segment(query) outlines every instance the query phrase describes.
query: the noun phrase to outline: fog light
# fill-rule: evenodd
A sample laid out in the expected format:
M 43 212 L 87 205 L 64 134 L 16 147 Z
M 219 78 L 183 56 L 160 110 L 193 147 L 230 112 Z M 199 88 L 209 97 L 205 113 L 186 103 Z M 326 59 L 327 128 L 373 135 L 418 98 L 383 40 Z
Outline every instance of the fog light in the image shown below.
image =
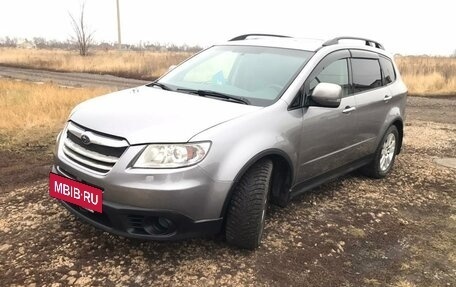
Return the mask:
M 171 221 L 163 217 L 159 217 L 158 220 L 157 225 L 161 227 L 160 228 L 164 230 L 168 230 L 171 227 L 172 223 Z
M 145 229 L 148 233 L 153 234 L 160 235 L 164 235 L 172 233 L 174 231 L 175 227 L 172 221 L 171 220 L 164 217 L 156 217 L 152 218 L 148 218 L 146 226 Z

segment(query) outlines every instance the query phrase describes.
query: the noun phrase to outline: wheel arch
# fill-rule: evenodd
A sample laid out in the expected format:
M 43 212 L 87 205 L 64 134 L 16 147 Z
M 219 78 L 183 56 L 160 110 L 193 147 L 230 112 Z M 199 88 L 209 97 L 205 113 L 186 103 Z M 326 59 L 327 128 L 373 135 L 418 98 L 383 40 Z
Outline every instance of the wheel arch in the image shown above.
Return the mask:
M 399 134 L 398 144 L 398 148 L 397 149 L 396 154 L 398 154 L 401 152 L 403 140 L 404 132 L 404 126 L 403 121 L 401 118 L 397 118 L 393 120 L 390 126 L 394 125 L 397 129 Z
M 220 217 L 225 217 L 234 189 L 244 174 L 257 162 L 263 159 L 268 158 L 272 160 L 273 164 L 273 170 L 271 188 L 270 192 L 271 196 L 271 201 L 276 204 L 283 207 L 288 203 L 291 185 L 294 179 L 294 168 L 290 157 L 283 151 L 279 149 L 269 149 L 258 153 L 249 160 L 247 162 L 238 172 L 235 177 L 232 185 L 225 199 Z

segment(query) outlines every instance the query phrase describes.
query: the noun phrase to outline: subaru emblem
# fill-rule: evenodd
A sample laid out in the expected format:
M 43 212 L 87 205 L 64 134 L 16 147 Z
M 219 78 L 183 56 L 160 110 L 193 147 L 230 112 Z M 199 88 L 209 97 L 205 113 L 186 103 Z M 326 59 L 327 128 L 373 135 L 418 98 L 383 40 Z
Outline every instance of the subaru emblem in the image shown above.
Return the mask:
M 81 137 L 81 140 L 83 144 L 87 145 L 91 143 L 90 138 L 85 134 L 84 133 Z

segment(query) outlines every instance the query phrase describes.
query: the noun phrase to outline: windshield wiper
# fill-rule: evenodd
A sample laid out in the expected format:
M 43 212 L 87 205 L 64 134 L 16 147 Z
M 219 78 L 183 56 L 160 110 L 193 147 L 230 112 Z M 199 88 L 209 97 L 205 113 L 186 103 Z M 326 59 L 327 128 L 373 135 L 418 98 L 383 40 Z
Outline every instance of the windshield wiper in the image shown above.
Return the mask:
M 234 102 L 250 105 L 250 101 L 248 99 L 227 94 L 209 90 L 200 90 L 188 89 L 180 88 L 176 91 L 187 93 L 194 94 L 204 97 L 211 97 L 218 98 Z
M 157 86 L 164 90 L 171 91 L 173 91 L 173 89 L 172 89 L 166 85 L 158 82 L 152 82 L 146 85 L 146 86 L 150 87 L 155 86 Z

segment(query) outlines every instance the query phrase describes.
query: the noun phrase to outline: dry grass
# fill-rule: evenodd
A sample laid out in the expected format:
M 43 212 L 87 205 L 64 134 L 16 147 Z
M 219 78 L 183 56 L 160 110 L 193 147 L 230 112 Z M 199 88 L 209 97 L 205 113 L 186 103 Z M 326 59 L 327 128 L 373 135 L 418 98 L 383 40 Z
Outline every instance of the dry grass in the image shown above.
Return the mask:
M 109 92 L 107 88 L 67 88 L 58 86 L 54 84 L 38 84 L 4 79 L 0 79 L 0 134 L 13 134 L 17 135 L 21 133 L 32 129 L 44 132 L 61 128 L 68 116 L 72 108 L 77 104 L 89 98 Z
M 103 51 L 99 50 L 92 52 L 88 57 L 82 57 L 73 51 L 10 48 L 0 48 L 0 63 L 14 66 L 62 71 L 82 72 L 108 74 L 126 77 L 151 80 L 156 78 L 163 74 L 170 66 L 178 63 L 191 56 L 192 52 L 165 52 L 143 51 L 121 51 L 111 50 Z M 400 56 L 395 59 L 404 80 L 409 90 L 410 95 L 456 95 L 456 58 L 442 57 L 408 56 Z
M 118 51 L 114 50 L 102 51 L 93 51 L 89 56 L 81 57 L 75 51 L 57 50 L 25 49 L 15 48 L 0 48 L 0 63 L 15 66 L 61 71 L 82 72 L 108 74 L 119 76 L 141 79 L 146 79 L 150 80 L 158 77 L 168 70 L 169 66 L 176 64 L 182 61 L 193 54 L 189 52 L 164 52 L 142 51 Z
M 428 96 L 433 95 L 456 95 L 456 58 L 440 57 L 406 56 L 408 57 L 396 57 L 395 61 L 401 73 L 403 79 L 409 90 L 409 94 L 414 95 L 424 95 Z

